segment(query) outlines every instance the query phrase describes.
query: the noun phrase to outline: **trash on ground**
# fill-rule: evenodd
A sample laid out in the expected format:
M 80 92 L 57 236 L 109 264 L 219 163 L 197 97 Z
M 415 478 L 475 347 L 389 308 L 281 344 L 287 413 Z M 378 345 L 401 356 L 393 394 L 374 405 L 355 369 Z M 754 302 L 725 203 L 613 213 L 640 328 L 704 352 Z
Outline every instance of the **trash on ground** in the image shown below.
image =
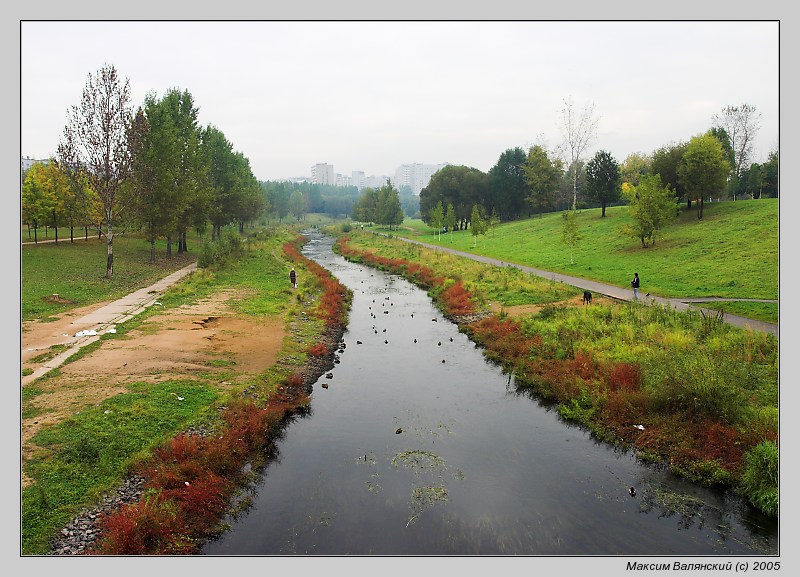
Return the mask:
M 89 330 L 84 330 L 80 331 L 75 334 L 75 337 L 92 336 L 93 336 L 97 335 L 97 331 L 93 329 L 87 329 Z

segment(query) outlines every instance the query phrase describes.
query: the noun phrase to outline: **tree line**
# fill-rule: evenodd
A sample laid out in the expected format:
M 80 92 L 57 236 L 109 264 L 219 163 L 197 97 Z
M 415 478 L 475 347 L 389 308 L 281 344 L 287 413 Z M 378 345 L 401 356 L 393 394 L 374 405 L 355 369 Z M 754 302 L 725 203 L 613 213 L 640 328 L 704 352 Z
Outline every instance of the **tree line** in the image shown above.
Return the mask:
M 646 246 L 655 242 L 655 232 L 676 214 L 676 202 L 686 202 L 687 208 L 696 205 L 698 219 L 702 219 L 703 202 L 707 200 L 777 197 L 779 193 L 778 151 L 772 152 L 763 164 L 751 162 L 753 138 L 758 128 L 758 113 L 751 105 L 727 106 L 713 116 L 709 130 L 686 141 L 661 147 L 651 154 L 633 153 L 621 163 L 607 151 L 602 149 L 586 162 L 582 156 L 584 150 L 592 142 L 597 123 L 592 105 L 577 113 L 571 101 L 565 99 L 562 114 L 563 143 L 553 150 L 539 143 L 526 150 L 516 147 L 505 150 L 487 174 L 470 166 L 448 165 L 434 174 L 419 196 L 421 218 L 434 229 L 465 229 L 470 226 L 474 214 L 481 218 L 480 224 L 509 221 L 561 210 L 599 207 L 603 218 L 607 206 L 624 203 L 629 205 L 638 225 L 629 231 Z
M 131 102 L 129 81 L 121 79 L 113 65 L 105 65 L 94 75 L 90 73 L 78 105 L 71 107 L 56 156 L 46 163 L 35 163 L 24 176 L 21 199 L 22 219 L 36 230 L 41 225 L 69 227 L 71 240 L 76 228 L 83 228 L 86 237 L 90 227 L 107 240 L 106 277 L 113 275 L 113 242 L 116 229 L 121 226 L 143 231 L 151 246 L 151 261 L 155 258 L 156 239 L 166 239 L 168 256 L 174 243 L 179 254 L 188 250 L 187 232 L 192 229 L 201 233 L 211 228 L 212 239 L 218 238 L 223 227 L 236 223 L 240 230 L 265 210 L 265 198 L 245 156 L 234 149 L 221 130 L 213 125 L 201 127 L 198 122 L 198 110 L 189 91 L 172 88 L 161 97 L 149 92 L 143 104 L 134 112 Z

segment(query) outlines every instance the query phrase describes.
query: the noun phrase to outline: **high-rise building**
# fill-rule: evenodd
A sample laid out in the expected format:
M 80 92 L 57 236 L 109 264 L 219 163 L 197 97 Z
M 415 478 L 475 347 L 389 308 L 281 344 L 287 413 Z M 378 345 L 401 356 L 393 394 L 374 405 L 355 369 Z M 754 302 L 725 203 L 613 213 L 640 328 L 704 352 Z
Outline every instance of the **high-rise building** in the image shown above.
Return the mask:
M 351 182 L 353 186 L 356 186 L 359 191 L 366 187 L 366 174 L 362 171 L 352 171 Z
M 317 184 L 323 184 L 334 185 L 335 183 L 334 168 L 332 164 L 322 163 L 318 163 L 311 166 L 311 182 Z
M 401 165 L 396 169 L 395 174 L 394 186 L 399 190 L 404 186 L 409 186 L 415 195 L 419 195 L 420 191 L 427 186 L 431 179 L 432 175 L 449 163 L 434 164 L 410 163 Z

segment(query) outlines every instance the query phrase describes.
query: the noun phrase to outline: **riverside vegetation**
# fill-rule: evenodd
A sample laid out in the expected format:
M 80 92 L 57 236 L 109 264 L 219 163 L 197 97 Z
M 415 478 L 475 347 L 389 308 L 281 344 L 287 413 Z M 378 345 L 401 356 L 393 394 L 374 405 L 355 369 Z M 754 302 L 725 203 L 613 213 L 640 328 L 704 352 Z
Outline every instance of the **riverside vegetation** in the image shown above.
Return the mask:
M 778 341 L 773 335 L 732 327 L 723 321 L 723 314 L 682 313 L 663 307 L 596 299 L 591 306 L 567 306 L 566 301 L 577 296 L 578 290 L 510 268 L 498 268 L 353 228 L 338 239 L 337 250 L 347 258 L 400 274 L 423 288 L 472 340 L 483 347 L 485 356 L 513 375 L 516 386 L 553 405 L 562 418 L 589 428 L 598 439 L 635 451 L 639 458 L 668 467 L 678 475 L 707 486 L 734 488 L 768 516 L 779 515 L 778 475 Z M 521 304 L 539 304 L 537 312 L 514 316 L 507 311 Z M 487 238 L 482 253 L 498 258 L 509 258 Z M 605 264 L 627 262 L 628 251 L 605 258 Z M 533 252 L 528 242 L 516 240 L 521 252 Z M 670 248 L 653 255 L 669 262 Z M 706 230 L 706 234 L 715 239 L 718 232 Z M 492 314 L 491 303 L 501 308 Z M 757 278 L 770 278 L 769 271 Z
M 564 305 L 580 293 L 572 287 L 526 275 L 513 268 L 500 269 L 356 230 L 337 243 L 342 254 L 401 274 L 428 290 L 439 306 L 493 359 L 514 375 L 515 385 L 552 404 L 563 418 L 582 424 L 606 441 L 633 449 L 641 456 L 700 483 L 735 488 L 766 514 L 778 515 L 778 358 L 776 337 L 726 326 L 720 318 L 672 312 L 662 308 L 616 303 L 597 297 L 590 308 Z M 234 386 L 220 387 L 225 378 L 236 381 L 236 368 L 225 364 L 181 380 L 131 384 L 127 393 L 115 396 L 37 434 L 32 442 L 40 449 L 23 457 L 23 472 L 33 481 L 22 490 L 22 554 L 45 554 L 55 534 L 80 510 L 97 502 L 128 476 L 147 478 L 143 498 L 102 516 L 100 533 L 91 552 L 111 554 L 196 553 L 204 540 L 225 528 L 219 524 L 224 512 L 248 507 L 245 488 L 259 466 L 274 454 L 283 424 L 308 410 L 307 384 L 329 367 L 347 316 L 349 294 L 324 269 L 300 256 L 297 236 L 284 226 L 239 241 L 234 231 L 225 231 L 226 243 L 201 251 L 208 267 L 197 271 L 159 299 L 168 310 L 229 287 L 244 287 L 250 296 L 232 304 L 245 316 L 283 319 L 288 329 L 278 361 L 264 373 Z M 519 234 L 502 230 L 545 223 L 548 217 L 501 225 L 477 244 L 488 253 L 503 234 L 521 250 L 537 254 Z M 35 402 L 47 386 L 48 375 L 22 388 L 22 415 L 24 419 L 43 410 Z M 47 259 L 36 263 L 41 252 L 23 253 L 24 276 L 49 288 Z M 123 338 L 157 311 L 149 310 L 77 355 L 88 354 L 107 340 Z M 23 319 L 52 314 L 69 303 L 49 303 L 52 309 L 25 316 L 35 298 L 23 291 Z M 290 262 L 306 280 L 296 292 L 288 289 L 285 277 Z M 62 295 L 75 294 L 85 279 L 74 279 L 71 289 L 62 270 Z M 181 404 L 164 402 L 189 386 L 194 394 Z M 629 249 L 624 249 L 615 266 L 627 277 Z M 514 307 L 536 305 L 539 312 L 512 314 Z M 670 252 L 664 240 L 646 255 Z M 118 416 L 112 425 L 103 417 L 107 410 Z M 101 300 L 102 286 L 85 301 Z M 706 211 L 706 222 L 713 222 L 713 206 Z M 118 250 L 118 263 L 124 264 L 125 250 Z M 459 249 L 472 248 L 470 236 Z M 770 279 L 771 270 L 753 276 Z M 69 257 L 77 262 L 83 258 L 77 252 Z M 673 264 L 662 255 L 662 266 Z
M 240 288 L 247 296 L 232 303 L 240 314 L 258 318 L 283 318 L 288 330 L 277 362 L 264 372 L 242 382 L 223 358 L 206 372 L 195 372 L 182 378 L 128 384 L 128 391 L 87 407 L 58 424 L 40 430 L 23 453 L 22 470 L 31 482 L 21 490 L 21 554 L 46 554 L 55 535 L 81 510 L 98 502 L 128 477 L 144 478 L 142 498 L 100 515 L 98 535 L 88 553 L 115 554 L 185 554 L 198 552 L 204 540 L 224 529 L 219 521 L 238 496 L 240 507 L 247 507 L 243 489 L 261 465 L 270 458 L 285 423 L 308 409 L 308 386 L 330 366 L 346 321 L 350 294 L 326 270 L 299 254 L 300 237 L 283 226 L 242 241 L 234 230 L 226 230 L 215 249 L 203 249 L 200 257 L 207 265 L 159 298 L 164 308 L 152 307 L 88 348 L 94 350 L 107 340 L 125 338 L 151 315 L 200 299 L 222 289 Z M 36 402 L 56 370 L 22 388 L 22 414 L 24 419 L 45 411 Z M 285 276 L 291 262 L 304 280 L 298 290 L 289 289 Z M 36 256 L 31 256 L 30 270 L 35 269 Z M 91 353 L 85 349 L 73 357 Z M 47 268 L 38 271 L 46 278 Z

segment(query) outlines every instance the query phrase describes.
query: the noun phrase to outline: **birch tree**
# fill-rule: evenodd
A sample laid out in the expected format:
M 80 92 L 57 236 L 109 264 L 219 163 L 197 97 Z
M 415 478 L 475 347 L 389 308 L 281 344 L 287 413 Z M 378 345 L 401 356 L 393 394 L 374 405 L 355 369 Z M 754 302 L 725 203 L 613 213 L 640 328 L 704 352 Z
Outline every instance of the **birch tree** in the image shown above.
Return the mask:
M 97 223 L 98 229 L 105 235 L 107 246 L 106 278 L 113 278 L 113 250 L 114 230 L 118 208 L 117 193 L 130 171 L 131 157 L 128 142 L 128 133 L 133 117 L 132 113 L 129 80 L 120 80 L 114 65 L 105 65 L 94 75 L 90 74 L 83 90 L 80 105 L 71 107 L 68 112 L 68 120 L 57 154 L 59 164 L 72 178 L 74 183 L 85 180 L 89 188 L 96 193 L 102 204 L 102 222 Z
M 564 106 L 561 111 L 561 129 L 564 140 L 564 145 L 570 160 L 569 164 L 571 172 L 573 188 L 573 196 L 572 211 L 577 208 L 577 191 L 578 167 L 585 151 L 595 139 L 599 118 L 595 116 L 594 103 L 587 105 L 581 112 L 577 111 L 571 98 L 564 99 Z
M 759 127 L 760 116 L 754 105 L 745 104 L 735 106 L 725 106 L 719 114 L 715 114 L 712 119 L 715 126 L 721 128 L 727 133 L 732 150 L 733 158 L 733 165 L 730 170 L 734 181 L 733 197 L 736 201 L 737 183 L 750 165 L 754 139 Z

